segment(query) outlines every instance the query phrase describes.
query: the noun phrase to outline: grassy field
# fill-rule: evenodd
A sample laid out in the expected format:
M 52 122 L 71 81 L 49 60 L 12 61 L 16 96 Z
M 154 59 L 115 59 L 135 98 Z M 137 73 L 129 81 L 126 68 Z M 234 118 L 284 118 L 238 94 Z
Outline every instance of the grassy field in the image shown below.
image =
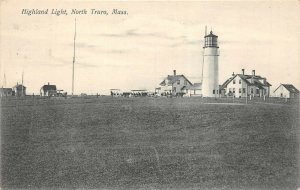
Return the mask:
M 299 105 L 271 104 L 252 103 L 247 105 L 219 104 L 213 104 L 219 101 L 196 98 L 119 98 L 101 97 L 97 98 L 52 99 L 48 100 L 37 99 L 23 100 L 2 100 L 1 105 L 1 188 L 6 189 L 43 189 L 47 188 L 54 189 L 60 188 L 73 189 L 189 189 L 296 189 L 299 185 L 299 143 L 298 139 L 299 131 Z

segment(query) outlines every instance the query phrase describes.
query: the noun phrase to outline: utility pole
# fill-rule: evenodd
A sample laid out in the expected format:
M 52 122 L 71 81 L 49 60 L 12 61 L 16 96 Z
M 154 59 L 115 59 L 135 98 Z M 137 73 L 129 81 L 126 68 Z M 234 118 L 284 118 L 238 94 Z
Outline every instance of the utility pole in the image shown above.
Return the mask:
M 74 51 L 73 60 L 72 75 L 72 97 L 74 93 L 74 71 L 75 57 L 75 47 L 76 33 L 76 17 L 75 19 L 75 26 L 74 41 Z
M 23 84 L 24 76 L 24 71 L 23 69 L 22 76 L 22 81 L 21 88 L 22 88 L 21 92 L 21 96 L 25 95 L 24 94 L 24 88 Z

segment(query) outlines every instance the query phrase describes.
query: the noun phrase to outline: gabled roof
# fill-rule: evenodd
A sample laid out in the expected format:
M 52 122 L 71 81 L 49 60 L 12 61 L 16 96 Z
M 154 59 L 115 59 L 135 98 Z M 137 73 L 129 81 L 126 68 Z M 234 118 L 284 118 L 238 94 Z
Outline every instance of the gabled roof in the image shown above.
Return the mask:
M 223 84 L 222 84 L 220 89 L 222 89 L 226 88 L 229 83 L 235 78 L 238 76 L 248 85 L 250 86 L 253 85 L 251 86 L 256 86 L 261 89 L 264 87 L 262 86 L 272 86 L 271 84 L 266 81 L 264 82 L 266 83 L 262 83 L 259 81 L 257 80 L 262 80 L 266 79 L 258 75 L 252 76 L 254 75 L 249 75 L 235 74 L 235 75 L 226 80 Z M 254 80 L 254 82 L 252 83 L 246 79 L 250 79 L 253 78 Z
M 168 85 L 172 85 L 173 84 L 177 81 L 182 77 L 186 80 L 187 80 L 190 85 L 194 85 L 183 75 L 169 75 L 159 84 L 162 86 Z M 167 85 L 165 81 L 166 81 L 167 79 L 168 83 Z
M 295 88 L 292 84 L 282 84 L 288 91 L 293 92 L 298 92 L 299 94 L 299 90 Z
M 56 90 L 56 85 L 45 85 L 43 87 L 42 85 L 42 89 L 45 91 L 54 90 Z
M 227 87 L 227 85 L 238 75 L 235 75 L 229 78 L 222 84 L 220 89 L 223 89 Z
M 202 83 L 194 83 L 193 85 L 189 86 L 183 86 L 181 90 L 201 90 L 202 88 Z
M 25 86 L 21 84 L 18 84 L 13 87 L 14 88 L 23 88 L 21 87 L 26 88 Z
M 299 90 L 295 88 L 292 84 L 283 84 L 279 85 L 279 86 L 275 91 L 274 89 L 274 93 L 281 85 L 285 88 L 290 92 L 295 93 L 299 93 Z

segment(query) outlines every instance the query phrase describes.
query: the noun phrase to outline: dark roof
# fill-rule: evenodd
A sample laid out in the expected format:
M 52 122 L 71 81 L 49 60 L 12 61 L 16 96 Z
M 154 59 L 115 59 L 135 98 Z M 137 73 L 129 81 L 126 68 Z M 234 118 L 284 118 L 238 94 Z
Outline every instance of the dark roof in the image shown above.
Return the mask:
M 235 75 L 229 78 L 222 84 L 220 89 L 223 89 L 227 87 L 227 85 L 238 75 Z
M 189 86 L 183 86 L 181 90 L 187 90 L 185 89 L 193 90 L 197 90 L 202 89 L 202 83 L 194 83 L 193 85 Z
M 265 86 L 261 83 L 257 81 L 254 81 L 254 86 L 256 86 L 260 89 L 264 89 L 264 87 L 262 86 Z
M 194 85 L 183 75 L 169 75 L 159 84 L 163 86 L 167 85 L 171 85 L 173 84 L 182 77 L 183 77 L 191 84 L 189 85 Z M 168 80 L 168 84 L 165 83 L 165 80 Z
M 289 92 L 298 93 L 299 93 L 299 90 L 295 88 L 292 84 L 282 84 Z
M 266 83 L 262 83 L 259 81 L 257 80 L 267 79 L 258 75 L 252 76 L 254 75 L 249 75 L 235 74 L 235 75 L 226 80 L 226 81 L 222 84 L 220 89 L 222 89 L 226 88 L 229 83 L 235 78 L 237 77 L 235 76 L 239 76 L 245 83 L 248 83 L 246 84 L 250 86 L 252 85 L 262 89 L 264 85 L 265 86 L 271 86 L 271 84 L 266 81 L 264 82 Z M 251 79 L 251 78 L 255 79 L 253 83 L 250 82 L 246 79 Z
M 13 87 L 14 88 L 23 88 L 21 87 L 26 88 L 25 86 L 21 84 L 18 84 Z
M 211 30 L 210 33 L 204 37 L 218 37 L 216 34 L 215 36 Z
M 4 92 L 8 92 L 12 91 L 12 88 L 0 88 L 0 91 Z
M 41 87 L 43 88 L 42 89 L 45 91 L 52 90 L 56 90 L 56 85 L 45 85 Z

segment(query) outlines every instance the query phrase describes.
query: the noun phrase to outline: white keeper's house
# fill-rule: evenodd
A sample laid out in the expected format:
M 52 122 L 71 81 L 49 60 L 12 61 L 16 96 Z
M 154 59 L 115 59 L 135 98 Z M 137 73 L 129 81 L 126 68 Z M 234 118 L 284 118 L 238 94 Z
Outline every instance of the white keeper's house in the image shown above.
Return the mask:
M 221 93 L 220 96 L 225 97 L 245 97 L 249 96 L 256 97 L 269 97 L 270 95 L 270 88 L 271 84 L 269 82 L 268 83 L 266 78 L 255 74 L 255 70 L 252 70 L 252 75 L 246 75 L 244 69 L 242 69 L 242 73 L 240 74 L 234 74 L 223 83 L 220 88 Z
M 158 93 L 161 95 L 174 95 L 183 94 L 185 93 L 184 89 L 189 88 L 194 85 L 183 75 L 178 75 L 176 74 L 176 70 L 174 70 L 173 73 L 173 75 L 169 75 L 165 78 L 163 80 L 159 85 L 161 87 L 157 88 L 156 89 L 156 93 Z
M 275 97 L 288 98 L 298 98 L 299 96 L 299 90 L 296 88 L 291 84 L 280 84 L 276 89 L 274 92 Z

